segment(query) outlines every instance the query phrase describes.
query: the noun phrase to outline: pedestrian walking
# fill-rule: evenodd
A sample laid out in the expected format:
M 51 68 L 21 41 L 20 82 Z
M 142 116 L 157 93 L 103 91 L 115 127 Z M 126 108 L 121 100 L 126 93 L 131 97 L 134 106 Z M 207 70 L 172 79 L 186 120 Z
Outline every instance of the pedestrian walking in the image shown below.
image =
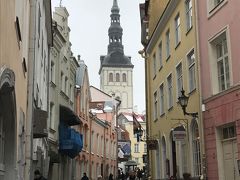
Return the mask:
M 114 174 L 110 173 L 108 180 L 113 180 L 113 175 Z
M 82 176 L 81 180 L 89 180 L 89 179 L 86 174 L 87 173 L 83 173 L 83 178 Z
M 38 169 L 34 171 L 34 180 L 47 180 L 47 179 L 43 177 L 39 170 Z

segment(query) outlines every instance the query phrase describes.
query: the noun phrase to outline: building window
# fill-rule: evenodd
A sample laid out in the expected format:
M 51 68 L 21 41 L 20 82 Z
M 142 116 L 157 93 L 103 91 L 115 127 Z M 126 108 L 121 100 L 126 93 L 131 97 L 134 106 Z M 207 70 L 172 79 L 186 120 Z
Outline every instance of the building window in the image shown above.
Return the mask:
M 51 82 L 55 83 L 55 65 L 53 61 L 51 61 L 51 67 L 50 72 L 51 70 L 50 74 L 51 72 L 51 76 L 50 79 L 51 77 Z
M 147 151 L 147 144 L 144 144 L 144 153 L 148 152 Z
M 191 91 L 195 90 L 196 86 L 195 69 L 195 57 L 194 50 L 193 50 L 187 55 L 188 67 L 189 83 L 189 92 L 193 92 Z
M 139 153 L 139 144 L 134 144 L 134 151 L 135 153 Z
M 154 52 L 153 59 L 153 71 L 154 75 L 153 73 L 153 79 L 156 75 L 156 69 L 157 71 L 156 62 L 156 54 Z
M 170 55 L 170 30 L 168 29 L 166 33 L 166 58 L 168 59 Z
M 128 81 L 126 79 L 126 73 L 123 73 L 122 76 L 123 82 L 124 82 Z
M 192 0 L 187 0 L 185 1 L 186 13 L 186 28 L 188 32 L 191 28 L 192 26 Z
M 181 35 L 180 22 L 180 14 L 176 14 L 178 15 L 175 17 L 175 40 L 176 46 L 180 43 L 181 39 Z
M 158 119 L 157 118 L 157 90 L 154 94 L 154 120 Z
M 106 156 L 108 159 L 109 155 L 109 142 L 107 138 L 106 143 Z
M 92 131 L 91 138 L 91 151 L 93 154 L 94 150 L 94 143 L 95 145 L 94 140 L 94 131 Z
M 182 63 L 178 63 L 180 64 L 176 67 L 177 82 L 177 97 L 180 97 L 181 95 L 181 91 L 183 87 L 183 79 L 182 75 L 183 77 L 182 68 Z
M 97 134 L 97 153 L 99 156 L 99 149 L 100 141 L 99 134 Z
M 68 92 L 68 79 L 69 78 L 65 77 L 65 86 L 64 90 L 66 91 L 64 91 L 67 96 Z
M 161 84 L 160 87 L 160 115 L 163 115 L 164 113 L 164 84 Z
M 163 65 L 162 62 L 162 43 L 161 41 L 158 47 L 159 63 L 159 69 L 161 69 Z
M 193 164 L 194 176 L 198 176 L 201 175 L 201 158 L 200 147 L 200 143 L 199 130 L 198 125 L 196 121 L 194 121 L 192 127 L 192 144 L 193 148 L 192 146 L 193 152 Z
M 61 89 L 63 92 L 64 88 L 64 78 L 63 80 L 64 76 L 63 72 L 61 72 Z
M 55 107 L 53 102 L 51 102 L 50 105 L 50 128 L 53 129 L 54 129 L 54 125 L 55 117 L 54 119 L 55 111 Z
M 139 158 L 135 158 L 135 162 L 138 163 L 139 163 Z
M 109 82 L 113 82 L 113 73 L 109 73 Z
M 104 140 L 102 135 L 101 138 L 101 148 L 102 146 L 101 152 L 102 157 L 104 153 Z
M 39 5 L 38 10 L 38 40 L 40 40 L 40 32 L 41 18 L 41 10 Z M 39 44 L 38 42 L 38 46 L 39 48 Z
M 230 86 L 230 71 L 231 73 L 230 66 L 230 60 L 228 56 L 228 48 L 226 36 L 226 31 L 225 31 L 219 35 L 214 39 L 210 42 L 210 49 L 211 53 L 209 53 L 209 58 L 211 66 L 211 74 L 213 94 L 215 94 L 225 90 L 229 88 Z
M 120 74 L 118 73 L 116 73 L 116 82 L 120 82 Z
M 72 85 L 70 83 L 70 89 L 69 96 L 71 101 L 73 102 L 73 94 L 74 94 Z
M 230 86 L 230 81 L 229 68 L 228 55 L 228 51 L 226 38 L 222 39 L 216 44 L 216 46 L 217 62 L 218 80 L 219 87 L 219 91 L 222 91 L 228 89 Z
M 226 127 L 222 128 L 222 139 L 224 140 L 232 138 L 235 138 L 236 136 L 236 129 L 234 125 L 233 125 Z
M 172 79 L 172 75 L 170 74 L 167 78 L 168 92 L 168 109 L 170 109 L 173 105 L 173 94 Z

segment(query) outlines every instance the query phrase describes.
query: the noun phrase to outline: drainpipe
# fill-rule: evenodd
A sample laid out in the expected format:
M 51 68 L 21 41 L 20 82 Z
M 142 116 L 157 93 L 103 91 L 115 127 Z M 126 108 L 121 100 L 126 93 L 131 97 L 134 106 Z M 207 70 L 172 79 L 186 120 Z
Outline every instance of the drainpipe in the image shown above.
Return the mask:
M 200 136 L 201 142 L 200 140 L 201 145 L 200 149 L 201 153 L 201 163 L 202 175 L 201 179 L 207 179 L 206 158 L 205 145 L 204 132 L 203 115 L 201 108 L 202 108 L 202 104 L 203 100 L 202 93 L 201 78 L 201 74 L 200 69 L 201 71 L 200 62 L 200 49 L 199 45 L 200 41 L 198 30 L 199 29 L 198 22 L 199 17 L 198 14 L 198 1 L 194 1 L 194 8 L 196 12 L 195 15 L 195 26 L 196 28 L 195 32 L 196 42 L 196 46 L 197 62 L 198 82 L 199 94 L 199 105 L 200 109 L 199 116 L 199 124 Z
M 28 3 L 30 3 L 30 17 L 29 34 L 30 34 L 29 39 L 29 43 L 28 64 L 28 74 L 27 99 L 27 105 L 26 126 L 26 146 L 25 151 L 26 161 L 25 176 L 25 180 L 29 180 L 33 179 L 32 164 L 33 143 L 33 109 L 34 103 L 33 105 L 34 91 L 34 81 L 35 61 L 35 53 L 36 33 L 36 0 L 32 0 Z

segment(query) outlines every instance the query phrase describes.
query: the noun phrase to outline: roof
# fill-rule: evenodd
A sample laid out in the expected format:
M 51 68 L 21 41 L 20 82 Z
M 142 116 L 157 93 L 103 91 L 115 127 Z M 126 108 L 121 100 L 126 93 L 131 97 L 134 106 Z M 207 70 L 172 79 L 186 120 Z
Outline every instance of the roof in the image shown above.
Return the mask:
M 123 115 L 129 122 L 133 122 L 133 114 L 134 114 L 136 119 L 137 119 L 137 121 L 141 123 L 141 122 L 145 122 L 144 118 L 145 120 L 144 115 L 141 114 L 131 113 L 123 112 L 119 115 Z
M 87 67 L 83 60 L 80 60 L 79 63 L 80 67 L 78 69 L 77 67 L 76 78 L 76 85 L 80 86 L 81 87 L 83 85 L 84 81 L 85 72 L 87 69 Z

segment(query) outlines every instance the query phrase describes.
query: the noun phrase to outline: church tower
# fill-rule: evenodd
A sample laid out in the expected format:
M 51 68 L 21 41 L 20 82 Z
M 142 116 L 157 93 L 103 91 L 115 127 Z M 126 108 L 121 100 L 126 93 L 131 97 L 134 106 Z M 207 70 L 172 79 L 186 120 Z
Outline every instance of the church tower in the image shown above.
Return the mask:
M 120 10 L 118 6 L 117 0 L 113 0 L 113 5 L 111 9 L 111 24 L 108 30 L 109 42 L 107 55 L 101 56 L 100 59 L 100 67 L 99 71 L 100 79 L 100 89 L 106 93 L 110 95 L 116 94 L 114 95 L 121 100 L 121 105 L 120 110 L 127 112 L 127 111 L 132 112 L 133 106 L 133 69 L 134 65 L 131 62 L 131 57 L 124 55 L 124 48 L 122 44 L 122 35 L 123 30 L 120 24 L 120 13 L 119 15 Z

